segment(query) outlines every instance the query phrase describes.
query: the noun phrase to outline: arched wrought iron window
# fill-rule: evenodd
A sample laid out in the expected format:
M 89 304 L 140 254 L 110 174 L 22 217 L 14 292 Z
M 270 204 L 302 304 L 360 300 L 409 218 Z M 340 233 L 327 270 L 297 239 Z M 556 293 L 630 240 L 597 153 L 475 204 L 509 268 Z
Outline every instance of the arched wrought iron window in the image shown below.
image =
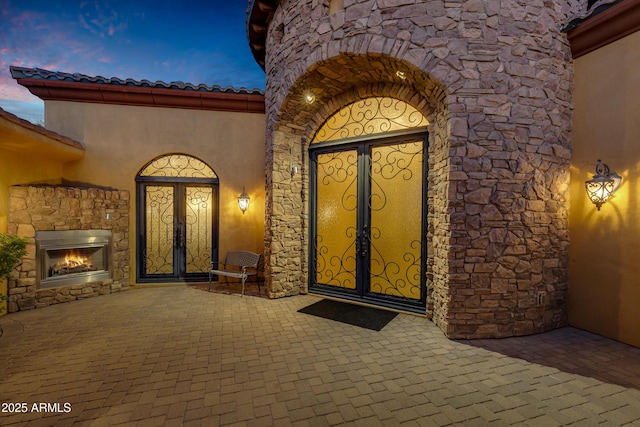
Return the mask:
M 137 280 L 142 282 L 191 281 L 203 280 L 207 275 L 212 260 L 217 260 L 218 252 L 218 177 L 211 167 L 198 158 L 182 153 L 172 153 L 154 159 L 142 167 L 136 178 L 137 184 Z

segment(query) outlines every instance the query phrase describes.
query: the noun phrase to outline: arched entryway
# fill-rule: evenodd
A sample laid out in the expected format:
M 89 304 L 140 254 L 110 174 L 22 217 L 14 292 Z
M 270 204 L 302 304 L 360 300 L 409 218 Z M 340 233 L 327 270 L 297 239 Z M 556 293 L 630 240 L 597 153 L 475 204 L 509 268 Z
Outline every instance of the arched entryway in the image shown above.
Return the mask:
M 544 35 L 534 47 L 523 43 L 518 49 L 537 58 L 524 66 L 516 57 L 504 59 L 503 41 L 492 37 L 495 17 L 481 11 L 457 17 L 456 25 L 478 24 L 484 29 L 482 53 L 468 34 L 457 35 L 439 25 L 412 2 L 387 2 L 376 10 L 377 20 L 358 2 L 345 2 L 342 16 L 333 1 L 329 16 L 327 2 L 308 1 L 276 3 L 268 12 L 251 13 L 250 22 L 269 29 L 253 40 L 257 56 L 267 54 L 263 64 L 266 72 L 265 107 L 267 118 L 265 256 L 265 278 L 273 296 L 285 296 L 308 291 L 310 242 L 308 208 L 310 163 L 308 146 L 322 123 L 337 110 L 351 102 L 373 96 L 390 96 L 408 102 L 429 119 L 428 213 L 426 274 L 429 285 L 426 314 L 451 338 L 501 337 L 539 332 L 566 324 L 568 171 L 569 167 L 572 65 L 564 60 L 568 45 L 556 25 L 562 14 L 550 7 L 543 11 L 548 19 L 538 28 Z M 528 32 L 521 19 L 501 14 L 501 24 L 513 27 L 520 36 Z M 512 16 L 522 16 L 524 5 L 513 3 Z M 530 90 L 510 90 L 519 85 L 534 88 Z M 365 19 L 368 31 L 356 30 Z
M 370 97 L 346 105 L 328 118 L 315 134 L 309 147 L 310 205 L 309 291 L 317 293 L 412 311 L 424 312 L 426 303 L 426 233 L 427 119 L 413 107 L 403 101 L 389 97 Z
M 214 170 L 201 160 L 186 154 L 174 153 L 161 156 L 151 161 L 142 168 L 136 177 L 137 187 L 137 268 L 136 277 L 138 282 L 202 281 L 206 279 L 212 260 L 218 260 L 218 201 L 219 195 L 218 178 Z
M 423 139 L 423 215 L 422 219 L 423 237 L 420 242 L 422 253 L 420 274 L 427 284 L 419 290 L 427 290 L 426 307 L 421 295 L 416 304 L 393 304 L 404 309 L 425 314 L 440 324 L 447 323 L 449 252 L 447 242 L 451 235 L 450 220 L 452 209 L 449 198 L 451 165 L 447 160 L 451 152 L 452 129 L 446 88 L 433 77 L 410 64 L 384 55 L 380 56 L 340 54 L 302 72 L 293 85 L 287 88 L 287 95 L 284 101 L 267 97 L 267 103 L 278 101 L 279 109 L 275 109 L 273 127 L 267 130 L 267 171 L 265 237 L 265 280 L 273 298 L 312 291 L 315 264 L 312 253 L 315 235 L 311 227 L 312 206 L 311 175 L 312 164 L 310 156 L 319 142 L 312 142 L 325 122 L 337 112 L 352 103 L 377 97 L 389 97 L 413 108 L 420 120 L 428 119 L 428 134 L 425 122 L 393 129 L 385 128 L 361 138 L 373 139 L 402 136 L 414 132 Z M 326 146 L 340 146 L 340 142 L 328 141 Z M 301 165 L 297 174 L 291 165 Z

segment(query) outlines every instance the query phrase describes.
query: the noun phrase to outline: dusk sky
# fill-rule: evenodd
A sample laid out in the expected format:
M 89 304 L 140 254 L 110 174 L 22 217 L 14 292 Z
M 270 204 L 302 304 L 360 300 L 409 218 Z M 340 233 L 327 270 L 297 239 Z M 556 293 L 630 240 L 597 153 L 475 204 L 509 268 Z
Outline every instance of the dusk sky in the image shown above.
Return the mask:
M 56 0 L 0 0 L 0 107 L 23 118 L 39 124 L 43 124 L 43 102 L 31 94 L 11 77 L 9 70 L 10 65 L 97 76 L 168 82 L 179 81 L 200 84 L 264 89 L 265 74 L 253 59 L 246 36 L 245 19 L 248 0 L 177 1 L 173 0 L 144 1 L 134 0 L 98 0 L 88 1 Z

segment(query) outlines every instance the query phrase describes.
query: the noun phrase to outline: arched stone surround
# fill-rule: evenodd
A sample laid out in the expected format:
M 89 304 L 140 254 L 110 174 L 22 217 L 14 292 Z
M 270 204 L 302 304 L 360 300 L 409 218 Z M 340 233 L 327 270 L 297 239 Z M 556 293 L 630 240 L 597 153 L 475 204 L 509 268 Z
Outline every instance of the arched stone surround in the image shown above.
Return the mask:
M 435 323 L 451 338 L 499 337 L 534 333 L 566 325 L 568 226 L 568 183 L 569 177 L 572 68 L 567 40 L 560 30 L 561 2 L 521 1 L 479 1 L 345 0 L 344 9 L 328 16 L 327 4 L 315 0 L 281 1 L 271 19 L 267 36 L 266 138 L 267 196 L 265 235 L 266 279 L 272 297 L 300 294 L 307 291 L 307 146 L 317 127 L 333 112 L 348 102 L 374 95 L 389 95 L 402 99 L 425 113 L 429 120 L 428 261 L 429 311 Z M 312 105 L 303 101 L 306 91 L 313 91 L 316 99 Z M 291 165 L 297 165 L 299 173 L 291 174 Z

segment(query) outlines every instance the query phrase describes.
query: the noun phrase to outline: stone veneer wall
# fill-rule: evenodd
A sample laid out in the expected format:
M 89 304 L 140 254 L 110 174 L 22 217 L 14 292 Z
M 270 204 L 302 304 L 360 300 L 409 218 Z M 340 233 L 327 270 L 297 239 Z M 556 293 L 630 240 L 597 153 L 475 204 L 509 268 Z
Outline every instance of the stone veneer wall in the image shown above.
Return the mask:
M 266 283 L 274 297 L 307 292 L 308 142 L 321 123 L 342 104 L 372 95 L 389 95 L 405 100 L 423 112 L 430 119 L 427 274 L 433 320 L 450 338 L 500 337 L 536 333 L 567 324 L 568 201 L 573 69 L 568 42 L 560 27 L 569 2 L 533 0 L 344 0 L 344 9 L 329 15 L 327 0 L 281 0 L 269 24 L 266 47 L 267 177 L 265 244 Z M 317 98 L 313 104 L 305 103 L 304 96 L 310 90 Z M 290 164 L 301 165 L 301 173 L 291 176 Z
M 9 297 L 8 312 L 44 307 L 49 305 L 107 294 L 127 289 L 129 285 L 129 254 L 128 250 L 129 192 L 94 188 L 83 188 L 48 186 L 15 186 L 9 188 L 9 213 L 8 232 L 29 238 L 28 253 L 17 270 L 17 278 L 9 281 L 8 292 Z M 112 230 L 111 258 L 112 266 L 112 278 L 108 280 L 37 290 L 35 232 L 40 231 L 65 230 L 87 230 L 90 229 Z M 111 219 L 106 219 L 106 213 L 111 214 Z

